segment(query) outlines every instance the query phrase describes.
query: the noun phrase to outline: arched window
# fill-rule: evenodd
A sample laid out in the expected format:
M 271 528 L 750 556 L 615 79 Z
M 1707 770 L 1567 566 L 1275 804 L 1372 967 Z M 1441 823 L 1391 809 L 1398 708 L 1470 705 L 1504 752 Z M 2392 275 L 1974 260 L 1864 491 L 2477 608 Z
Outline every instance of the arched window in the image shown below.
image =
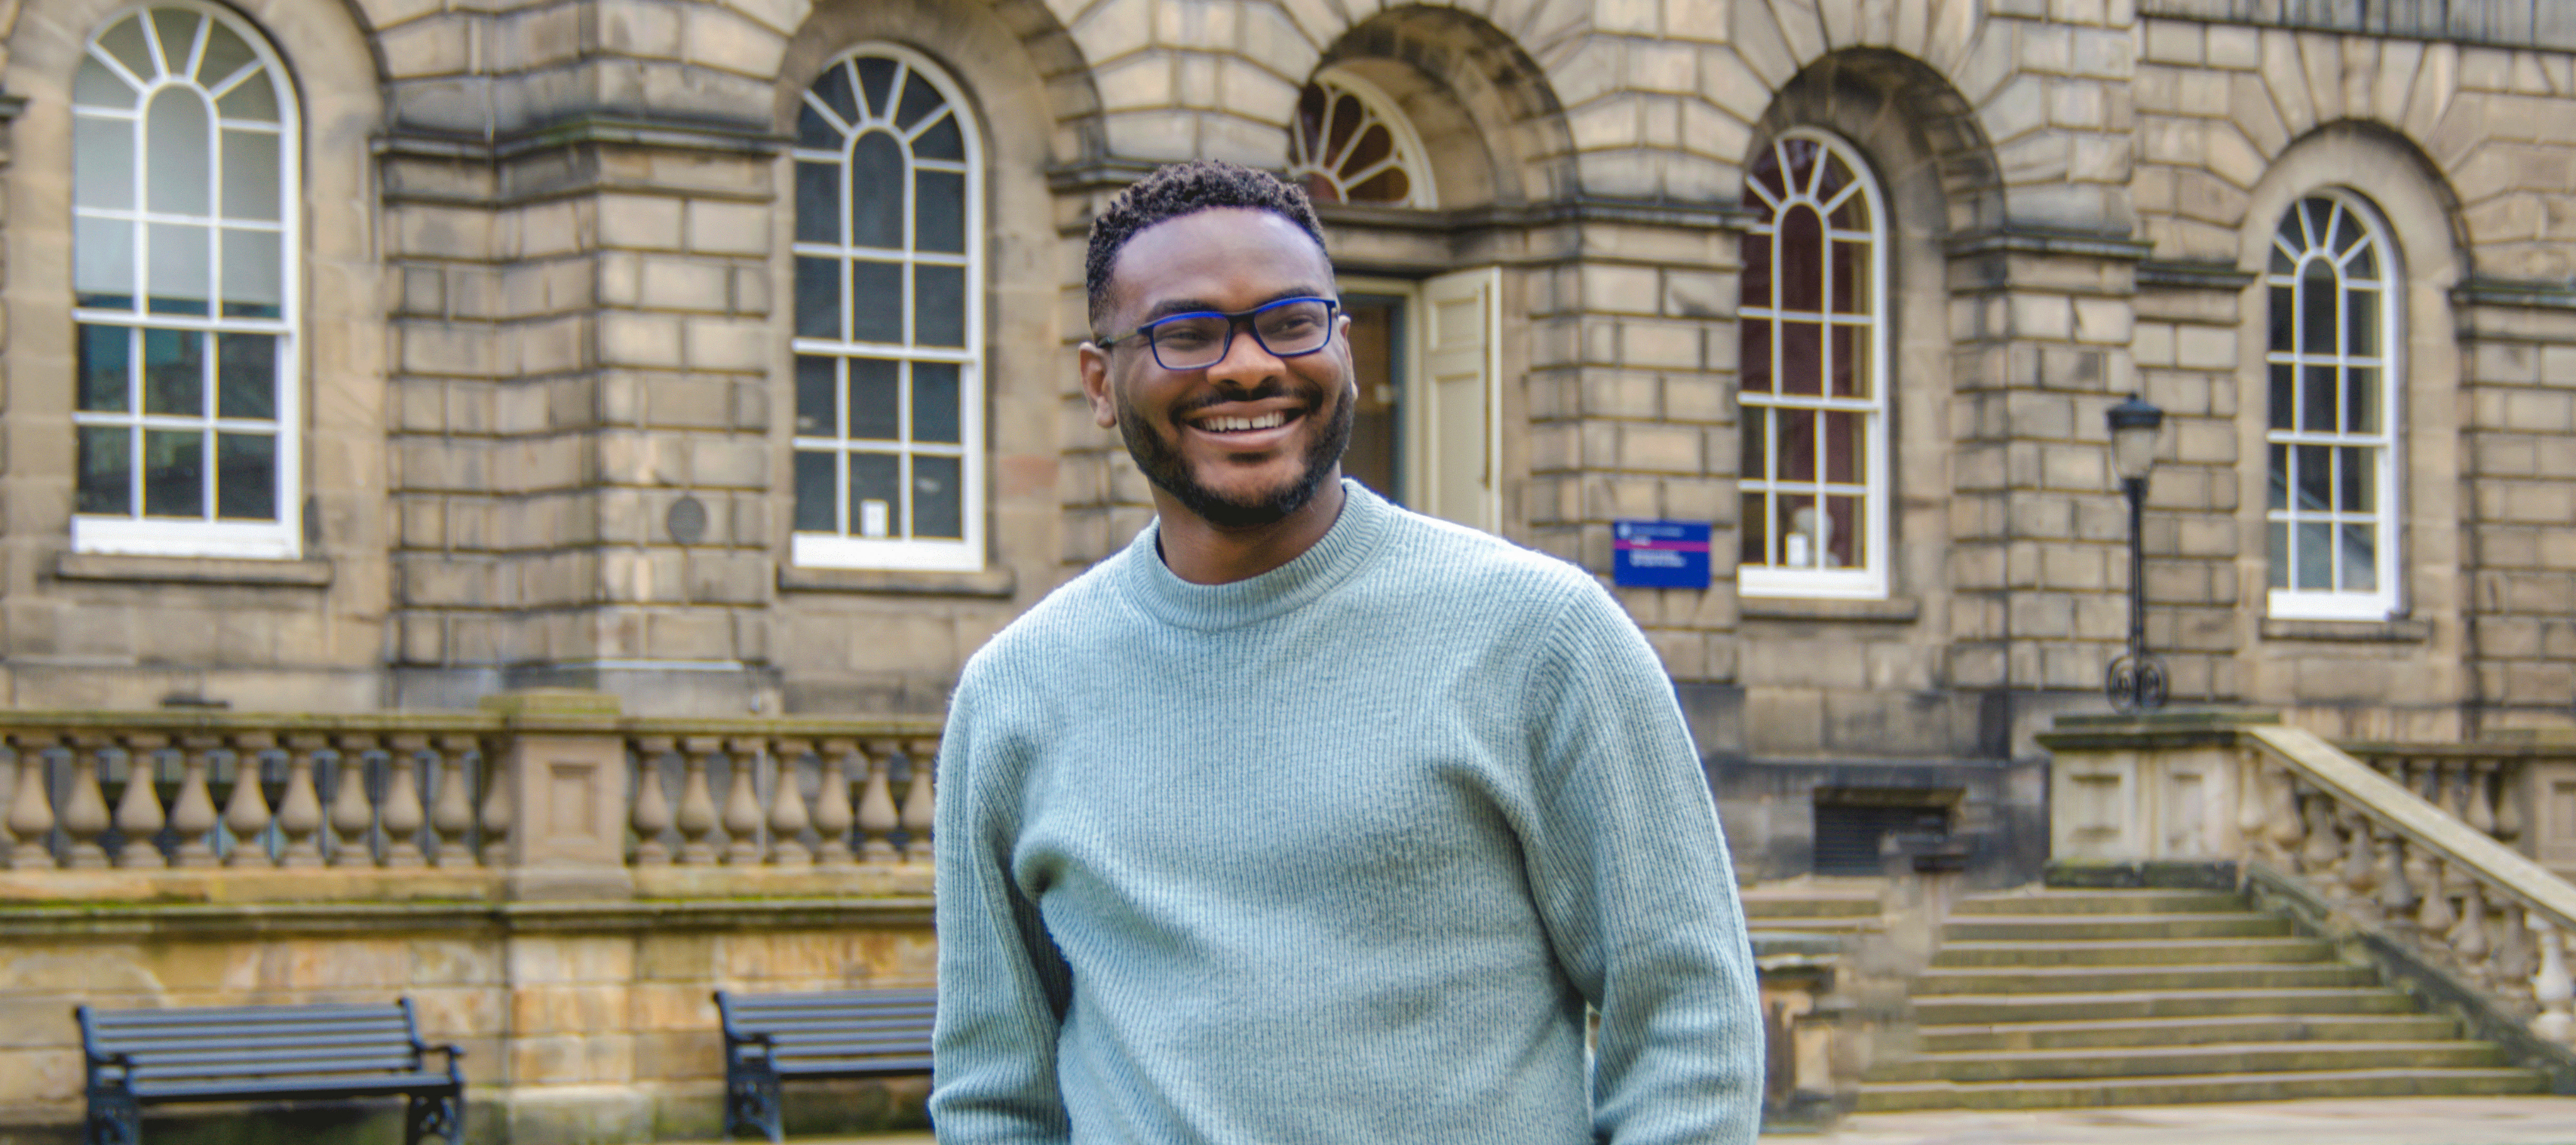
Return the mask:
M 247 22 L 216 6 L 169 0 L 112 22 L 87 46 L 73 85 L 73 280 L 76 330 L 74 546 L 82 551 L 289 558 L 299 551 L 292 507 L 298 500 L 296 345 L 297 138 L 292 88 L 274 51 Z
M 798 125 L 795 164 L 795 405 L 793 562 L 803 565 L 972 571 L 983 567 L 982 237 L 979 138 L 958 88 L 928 60 L 901 47 L 871 44 L 830 65 L 804 94 Z
M 1887 593 L 1888 480 L 1885 417 L 1885 215 L 1875 183 L 1858 153 L 1831 135 L 1800 129 L 1786 133 L 1759 153 L 1747 171 L 1744 202 L 1758 217 L 1743 239 L 1739 334 L 1741 451 L 1740 591 L 1748 595 L 1880 597 Z
M 2269 304 L 2267 510 L 2270 614 L 2287 617 L 2383 619 L 2396 604 L 2395 527 L 2394 395 L 2399 364 L 2391 346 L 2399 331 L 2395 284 L 2402 281 L 2374 211 L 2354 195 L 2333 191 L 2308 195 L 2293 206 L 2274 233 L 2266 280 Z
M 1436 207 L 1438 202 L 1424 147 L 1408 120 L 1383 93 L 1354 76 L 1328 71 L 1308 83 L 1301 93 L 1297 115 L 1291 126 L 1289 173 L 1292 180 L 1301 181 L 1314 201 L 1424 208 Z

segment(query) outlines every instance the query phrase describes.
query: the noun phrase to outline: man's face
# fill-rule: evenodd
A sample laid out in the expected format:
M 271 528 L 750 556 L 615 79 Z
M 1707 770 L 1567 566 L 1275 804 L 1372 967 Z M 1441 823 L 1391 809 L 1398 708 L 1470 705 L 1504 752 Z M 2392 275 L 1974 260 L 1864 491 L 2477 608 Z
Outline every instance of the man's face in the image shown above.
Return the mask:
M 1252 528 L 1275 523 L 1304 506 L 1325 482 L 1337 479 L 1355 413 L 1355 376 L 1346 339 L 1348 318 L 1336 315 L 1334 335 L 1322 351 L 1284 359 L 1270 354 L 1240 322 L 1223 359 L 1199 370 L 1165 370 L 1141 337 L 1122 341 L 1107 350 L 1084 346 L 1083 379 L 1099 425 L 1119 427 L 1128 449 L 1148 479 L 1188 511 L 1219 528 Z M 1219 207 L 1168 220 L 1132 235 L 1112 267 L 1109 336 L 1122 336 L 1144 323 L 1186 312 L 1241 312 L 1290 296 L 1335 297 L 1331 267 L 1314 241 L 1288 219 L 1264 210 Z

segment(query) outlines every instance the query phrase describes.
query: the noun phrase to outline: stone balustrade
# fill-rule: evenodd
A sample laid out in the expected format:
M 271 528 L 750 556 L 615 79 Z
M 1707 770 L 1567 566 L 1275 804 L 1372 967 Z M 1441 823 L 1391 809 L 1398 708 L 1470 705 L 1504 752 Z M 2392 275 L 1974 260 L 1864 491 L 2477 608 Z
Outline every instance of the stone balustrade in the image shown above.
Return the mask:
M 562 898 L 769 894 L 927 893 L 938 720 L 673 720 L 620 717 L 611 698 L 589 693 L 512 693 L 476 712 L 310 716 L 191 711 L 120 713 L 0 712 L 0 740 L 12 754 L 0 766 L 0 899 Z

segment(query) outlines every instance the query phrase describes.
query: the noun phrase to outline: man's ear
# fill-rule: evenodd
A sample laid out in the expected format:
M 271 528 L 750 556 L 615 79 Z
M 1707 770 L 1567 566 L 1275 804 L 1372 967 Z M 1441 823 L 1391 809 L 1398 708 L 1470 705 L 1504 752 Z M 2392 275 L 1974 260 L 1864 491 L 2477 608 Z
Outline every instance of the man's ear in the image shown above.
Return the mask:
M 1110 390 L 1108 351 L 1087 339 L 1078 348 L 1080 376 L 1084 392 L 1093 409 L 1096 425 L 1105 429 L 1117 426 L 1116 404 Z

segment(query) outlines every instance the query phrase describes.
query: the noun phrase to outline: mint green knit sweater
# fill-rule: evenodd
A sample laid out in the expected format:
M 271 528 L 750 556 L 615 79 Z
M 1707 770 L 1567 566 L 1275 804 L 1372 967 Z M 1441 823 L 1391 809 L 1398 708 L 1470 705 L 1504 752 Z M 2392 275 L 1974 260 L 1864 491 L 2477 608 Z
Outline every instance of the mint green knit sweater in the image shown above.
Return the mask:
M 1347 506 L 1324 540 L 1285 566 L 1246 581 L 1205 587 L 1178 580 L 1159 559 L 1155 530 L 1034 607 L 973 658 L 960 681 L 938 767 L 939 1011 L 932 1113 L 942 1145 L 1545 1145 L 1752 1142 L 1758 1128 L 1763 1044 L 1746 932 L 1712 805 L 1665 675 L 1637 628 L 1594 581 L 1568 564 L 1401 510 L 1347 482 Z M 1601 1010 L 1597 1056 L 1584 1050 L 1585 1004 Z

